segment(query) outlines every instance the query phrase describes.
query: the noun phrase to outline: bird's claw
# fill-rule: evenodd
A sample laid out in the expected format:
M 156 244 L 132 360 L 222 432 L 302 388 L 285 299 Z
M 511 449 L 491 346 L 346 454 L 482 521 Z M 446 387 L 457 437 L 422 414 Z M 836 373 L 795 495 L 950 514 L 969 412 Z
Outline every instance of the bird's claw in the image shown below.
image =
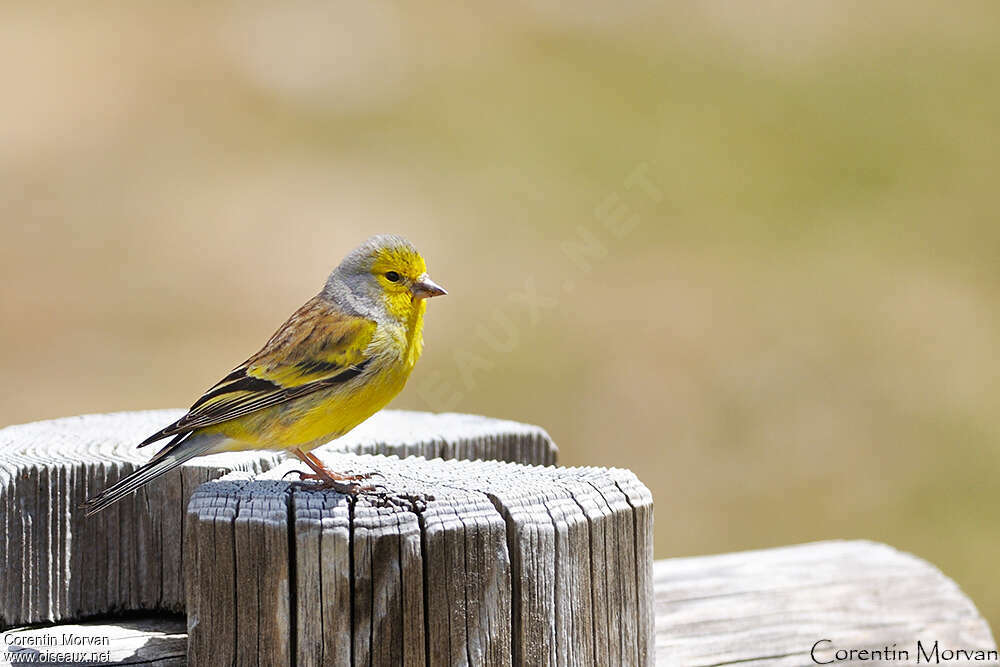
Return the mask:
M 299 482 L 306 480 L 320 480 L 321 478 L 317 475 L 312 473 L 308 473 L 303 471 L 292 469 L 284 473 L 281 478 L 283 480 L 290 475 L 299 475 Z
M 291 470 L 282 477 L 292 474 L 298 474 L 300 479 L 291 484 L 310 490 L 332 489 L 346 495 L 354 497 L 364 494 L 366 499 L 373 505 L 377 507 L 389 507 L 393 506 L 416 512 L 424 511 L 429 501 L 434 500 L 433 496 L 422 494 L 393 493 L 385 484 L 359 484 L 358 481 L 369 479 L 377 474 L 352 475 L 352 481 L 344 481 L 325 478 L 313 473 Z
M 289 475 L 294 474 L 300 477 L 297 481 L 291 483 L 304 489 L 314 490 L 332 489 L 343 494 L 355 496 L 360 492 L 376 491 L 375 486 L 357 484 L 353 477 L 349 480 L 338 480 L 317 474 L 296 470 L 290 470 L 282 476 L 283 480 Z
M 384 474 L 378 471 L 371 471 L 356 473 L 350 469 L 344 472 L 345 479 L 353 480 L 357 481 L 370 479 L 374 477 L 385 478 Z

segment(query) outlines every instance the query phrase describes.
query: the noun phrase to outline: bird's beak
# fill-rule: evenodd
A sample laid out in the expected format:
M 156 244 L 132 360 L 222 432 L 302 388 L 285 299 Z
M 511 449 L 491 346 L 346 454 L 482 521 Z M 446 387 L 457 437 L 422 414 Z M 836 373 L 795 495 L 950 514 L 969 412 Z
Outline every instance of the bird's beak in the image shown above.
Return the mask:
M 414 299 L 422 299 L 442 295 L 446 295 L 447 291 L 442 287 L 436 284 L 426 273 L 419 277 L 417 281 L 413 283 L 411 289 Z

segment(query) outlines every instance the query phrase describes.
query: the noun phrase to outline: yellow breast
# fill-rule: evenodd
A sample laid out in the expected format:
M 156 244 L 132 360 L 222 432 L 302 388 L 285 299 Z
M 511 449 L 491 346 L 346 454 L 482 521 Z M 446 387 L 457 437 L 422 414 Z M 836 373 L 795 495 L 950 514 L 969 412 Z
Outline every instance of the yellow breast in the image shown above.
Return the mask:
M 379 325 L 366 352 L 366 358 L 371 360 L 363 374 L 345 383 L 270 407 L 206 429 L 226 435 L 232 440 L 224 449 L 231 451 L 253 449 L 282 449 L 297 447 L 307 450 L 345 434 L 388 404 L 403 388 L 422 351 L 422 322 L 425 305 L 421 302 L 410 321 L 401 326 Z

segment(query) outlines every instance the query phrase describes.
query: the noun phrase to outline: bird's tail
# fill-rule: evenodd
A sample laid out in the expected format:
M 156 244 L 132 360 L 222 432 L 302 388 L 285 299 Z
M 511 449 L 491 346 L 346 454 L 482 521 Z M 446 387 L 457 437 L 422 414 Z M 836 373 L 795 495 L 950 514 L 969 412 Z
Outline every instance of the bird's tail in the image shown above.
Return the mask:
M 218 444 L 222 438 L 216 434 L 186 433 L 176 437 L 161 450 L 148 462 L 131 474 L 87 500 L 81 507 L 85 510 L 86 516 L 90 516 L 105 509 L 154 479 L 172 470 L 193 457 L 208 453 L 214 445 Z

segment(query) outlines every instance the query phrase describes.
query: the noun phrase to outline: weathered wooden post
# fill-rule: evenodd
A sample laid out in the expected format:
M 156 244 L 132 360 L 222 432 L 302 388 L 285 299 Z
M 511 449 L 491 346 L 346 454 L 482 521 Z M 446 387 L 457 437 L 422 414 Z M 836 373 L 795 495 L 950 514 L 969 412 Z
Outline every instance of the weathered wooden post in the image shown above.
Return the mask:
M 183 522 L 188 501 L 198 485 L 235 470 L 261 472 L 277 465 L 284 457 L 274 452 L 233 453 L 197 458 L 95 517 L 85 517 L 78 507 L 90 495 L 126 475 L 150 457 L 155 449 L 136 450 L 135 445 L 148 433 L 178 417 L 181 411 L 169 410 L 74 417 L 0 428 L 0 562 L 4 565 L 0 582 L 0 627 L 43 622 L 56 622 L 124 611 L 184 611 L 183 566 Z M 542 428 L 470 415 L 383 411 L 341 440 L 331 449 L 352 452 L 452 458 L 492 458 L 538 464 L 553 464 L 557 450 Z
M 664 665 L 748 664 L 778 666 L 835 660 L 845 652 L 896 650 L 891 664 L 917 664 L 918 645 L 953 664 L 1000 664 L 989 627 L 957 585 L 927 562 L 872 541 L 827 542 L 768 550 L 651 562 L 652 504 L 648 492 L 628 470 L 554 468 L 556 448 L 539 427 L 466 415 L 383 412 L 331 447 L 317 451 L 334 466 L 381 472 L 386 501 L 294 487 L 281 476 L 292 467 L 275 454 L 260 452 L 199 458 L 97 517 L 86 519 L 78 506 L 87 495 L 127 473 L 151 454 L 133 444 L 179 411 L 77 417 L 0 429 L 0 628 L 7 643 L 0 664 L 15 654 L 62 650 L 65 636 L 92 640 L 108 650 L 99 661 L 175 667 L 187 664 L 489 664 L 628 665 L 653 663 Z
M 652 664 L 653 631 L 652 596 L 652 497 L 631 472 L 612 469 L 539 467 L 487 461 L 455 461 L 326 455 L 332 468 L 377 471 L 387 491 L 384 501 L 365 495 L 353 498 L 330 491 L 297 490 L 279 478 L 296 466 L 287 463 L 258 476 L 236 473 L 198 488 L 188 508 L 188 611 L 191 661 L 196 664 L 243 662 L 263 651 L 268 663 L 368 665 L 521 665 Z

